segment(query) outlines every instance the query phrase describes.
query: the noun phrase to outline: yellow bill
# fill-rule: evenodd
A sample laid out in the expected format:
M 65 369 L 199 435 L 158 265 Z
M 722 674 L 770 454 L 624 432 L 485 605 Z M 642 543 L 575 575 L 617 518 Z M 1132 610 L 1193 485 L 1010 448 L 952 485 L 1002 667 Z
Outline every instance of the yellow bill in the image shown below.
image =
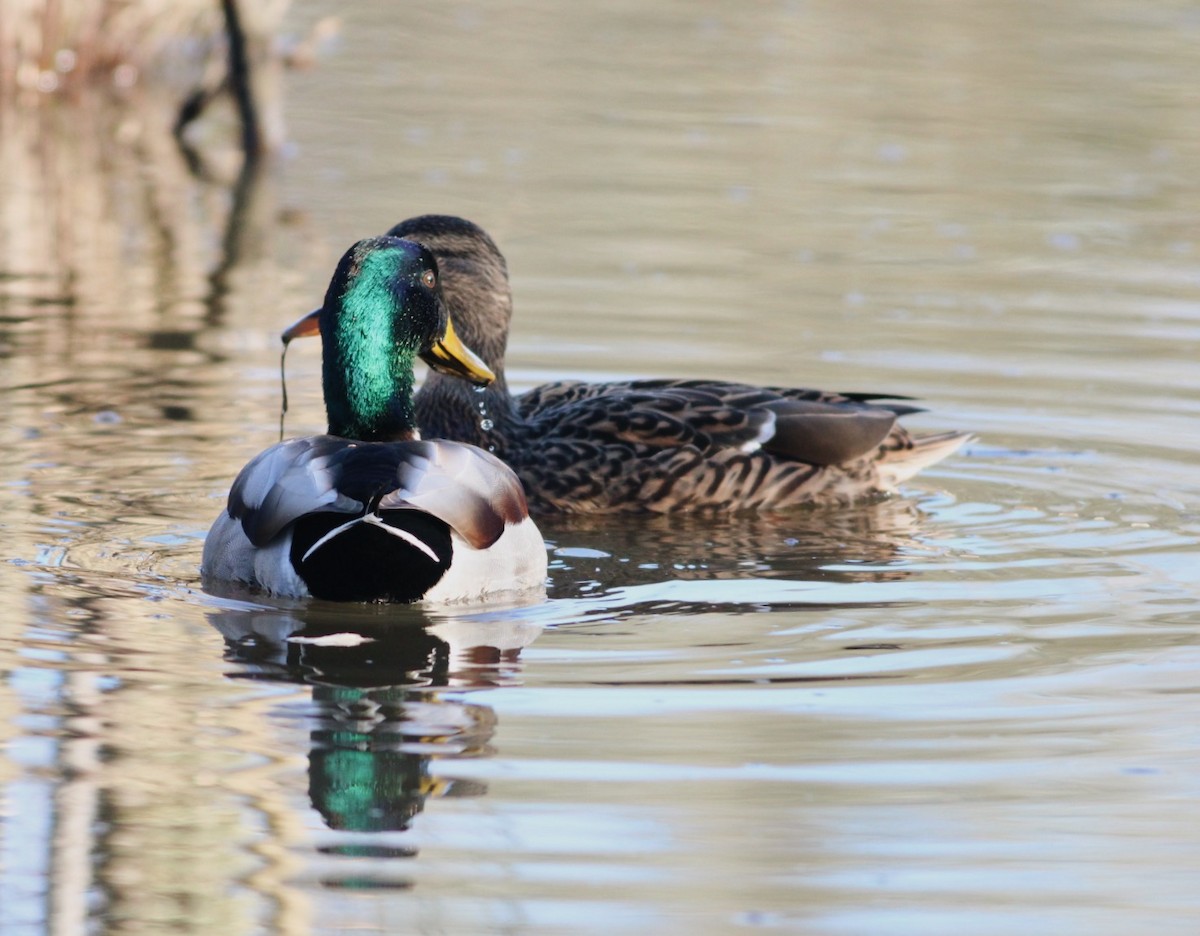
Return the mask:
M 421 356 L 430 367 L 439 372 L 465 379 L 479 386 L 485 386 L 495 380 L 495 375 L 482 359 L 462 343 L 455 333 L 452 322 L 448 319 L 445 335 Z

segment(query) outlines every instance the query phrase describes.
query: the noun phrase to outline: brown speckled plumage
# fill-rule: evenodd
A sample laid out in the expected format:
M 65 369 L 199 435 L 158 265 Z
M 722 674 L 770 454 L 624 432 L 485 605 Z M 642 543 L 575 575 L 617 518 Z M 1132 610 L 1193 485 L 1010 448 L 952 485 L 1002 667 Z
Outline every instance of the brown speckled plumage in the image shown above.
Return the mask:
M 416 418 L 424 437 L 469 442 L 494 452 L 518 472 L 534 511 L 584 512 L 779 509 L 807 503 L 846 503 L 892 490 L 900 482 L 956 450 L 969 435 L 955 432 L 913 438 L 896 420 L 917 408 L 881 397 L 789 388 L 769 388 L 712 380 L 642 380 L 600 383 L 565 381 L 547 384 L 513 398 L 504 379 L 504 359 L 512 307 L 505 260 L 490 237 L 475 224 L 457 217 L 429 215 L 403 221 L 387 233 L 424 243 L 438 258 L 443 292 L 458 334 L 495 372 L 498 380 L 481 392 L 432 372 L 416 398 Z

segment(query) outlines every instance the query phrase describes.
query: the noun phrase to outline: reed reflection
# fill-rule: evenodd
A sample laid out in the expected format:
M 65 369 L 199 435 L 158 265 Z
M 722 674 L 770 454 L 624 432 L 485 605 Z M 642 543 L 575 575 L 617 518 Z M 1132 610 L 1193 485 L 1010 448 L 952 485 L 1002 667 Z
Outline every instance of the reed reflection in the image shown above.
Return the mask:
M 0 97 L 0 338 L 0 355 L 15 361 L 6 389 L 34 386 L 56 390 L 86 409 L 109 408 L 128 399 L 159 402 L 166 420 L 188 419 L 213 365 L 225 359 L 220 347 L 204 337 L 261 304 L 262 290 L 279 279 L 274 254 L 281 239 L 276 190 L 262 161 L 246 159 L 232 146 L 215 143 L 202 150 L 172 132 L 177 97 L 168 89 L 147 87 L 127 98 L 86 91 L 76 105 L 49 99 L 36 108 Z M 270 108 L 282 107 L 282 90 L 273 87 Z
M 172 131 L 175 96 L 149 85 L 121 98 L 82 90 L 81 106 L 50 98 L 35 107 L 0 98 L 0 342 L 5 381 L 0 391 L 8 416 L 0 473 L 3 489 L 21 488 L 23 497 L 0 496 L 10 522 L 10 554 L 38 563 L 48 551 L 117 572 L 148 560 L 154 544 L 122 541 L 121 561 L 110 561 L 114 514 L 121 532 L 141 530 L 166 517 L 185 528 L 210 508 L 194 506 L 206 478 L 226 478 L 240 422 L 268 426 L 277 405 L 273 380 L 259 397 L 245 389 L 251 364 L 230 349 L 258 336 L 268 344 L 275 327 L 263 293 L 281 293 L 280 306 L 288 309 L 287 284 L 304 282 L 303 263 L 284 271 L 275 256 L 293 233 L 282 223 L 275 182 L 262 163 L 242 159 L 236 151 L 211 144 L 204 154 L 212 166 L 202 178 L 193 173 Z

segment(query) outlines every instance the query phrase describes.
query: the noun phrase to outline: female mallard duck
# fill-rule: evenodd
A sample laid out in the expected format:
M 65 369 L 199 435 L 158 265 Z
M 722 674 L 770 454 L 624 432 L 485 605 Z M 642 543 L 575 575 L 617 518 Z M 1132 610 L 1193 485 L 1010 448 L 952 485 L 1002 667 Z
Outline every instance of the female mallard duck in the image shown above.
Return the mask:
M 786 388 L 767 388 L 714 380 L 640 380 L 600 383 L 565 381 L 546 384 L 514 398 L 508 393 L 503 367 L 512 304 L 505 259 L 489 236 L 475 224 L 457 217 L 429 215 L 403 221 L 387 233 L 423 244 L 434 252 L 442 269 L 444 295 L 463 339 L 480 355 L 497 377 L 482 393 L 432 372 L 416 397 L 417 420 L 429 433 L 487 447 L 517 471 L 534 510 L 576 512 L 776 509 L 811 503 L 843 503 L 893 490 L 901 482 L 956 450 L 971 435 L 955 431 L 913 438 L 896 420 L 919 409 L 878 396 Z
M 493 373 L 457 339 L 444 306 L 434 254 L 415 242 L 384 236 L 358 242 L 339 261 L 318 317 L 308 316 L 285 334 L 285 340 L 320 329 L 323 341 L 323 383 L 329 434 L 279 443 L 254 458 L 234 481 L 225 511 L 217 518 L 205 542 L 201 570 L 207 581 L 240 581 L 284 596 L 366 601 L 449 601 L 478 599 L 494 593 L 526 591 L 543 585 L 547 566 L 545 543 L 529 515 L 521 485 L 512 471 L 494 456 L 476 447 L 449 441 L 419 441 L 414 417 L 413 364 L 418 355 L 441 373 L 485 385 Z

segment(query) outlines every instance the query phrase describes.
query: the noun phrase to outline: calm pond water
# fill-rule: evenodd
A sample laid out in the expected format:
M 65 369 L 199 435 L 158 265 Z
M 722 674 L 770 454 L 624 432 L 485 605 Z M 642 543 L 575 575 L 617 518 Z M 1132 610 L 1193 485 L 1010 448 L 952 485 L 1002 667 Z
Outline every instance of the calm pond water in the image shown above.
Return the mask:
M 293 9 L 289 30 L 339 11 L 343 35 L 314 70 L 288 74 L 283 94 L 290 144 L 280 163 L 238 187 L 214 129 L 203 176 L 192 175 L 168 136 L 169 104 L 148 89 L 124 107 L 49 101 L 0 111 L 0 532 L 0 932 L 721 934 L 754 930 L 825 934 L 1194 933 L 1200 924 L 1200 229 L 1200 17 L 1190 5 L 1113 0 L 1030 3 L 618 3 L 585 8 L 530 1 L 502 15 L 488 4 L 311 3 Z M 278 436 L 278 330 L 318 302 L 337 257 L 351 241 L 425 210 L 462 214 L 487 227 L 508 255 L 518 305 L 509 362 L 518 389 L 558 376 L 704 375 L 919 396 L 930 408 L 913 427 L 974 429 L 981 439 L 880 505 L 749 518 L 546 521 L 553 579 L 544 604 L 453 613 L 211 597 L 198 587 L 199 546 L 238 468 Z M 289 433 L 320 431 L 319 350 L 299 344 L 289 358 Z M 284 643 L 287 633 L 333 621 L 371 630 L 380 640 L 358 651 Z

